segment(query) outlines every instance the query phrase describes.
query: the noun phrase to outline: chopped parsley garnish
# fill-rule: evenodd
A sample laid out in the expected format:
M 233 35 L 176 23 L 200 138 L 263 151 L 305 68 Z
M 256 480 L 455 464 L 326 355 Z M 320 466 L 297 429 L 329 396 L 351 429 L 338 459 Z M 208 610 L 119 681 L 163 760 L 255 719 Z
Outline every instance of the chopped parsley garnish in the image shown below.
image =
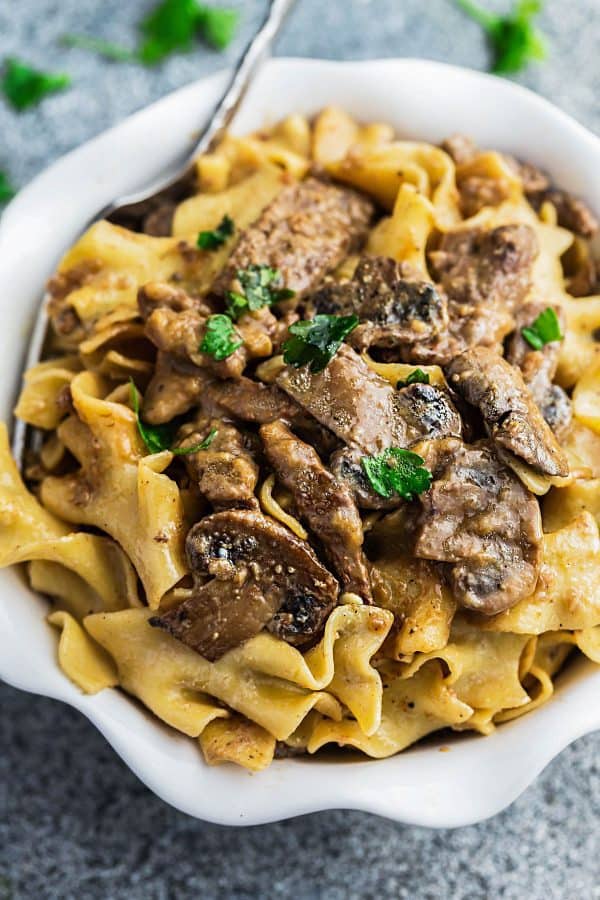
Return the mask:
M 521 330 L 522 335 L 534 350 L 541 350 L 543 346 L 551 342 L 563 340 L 564 336 L 561 331 L 560 323 L 556 312 L 552 307 L 548 307 L 541 313 L 537 317 L 530 326 L 524 327 Z
M 356 315 L 342 316 L 319 314 L 310 320 L 293 323 L 289 328 L 289 332 L 292 336 L 283 343 L 284 362 L 295 367 L 300 367 L 308 364 L 311 372 L 317 373 L 323 370 L 336 353 L 347 335 L 351 333 L 358 324 L 360 319 Z
M 69 86 L 72 80 L 65 74 L 59 74 L 45 73 L 32 68 L 18 59 L 10 58 L 6 62 L 1 84 L 2 90 L 7 99 L 14 108 L 20 111 L 37 104 L 48 94 L 62 90 Z
M 407 500 L 412 500 L 417 495 L 425 491 L 430 487 L 432 480 L 432 474 L 424 465 L 424 460 L 419 455 L 408 450 L 397 448 L 389 448 L 379 455 L 363 457 L 360 462 L 372 489 L 383 498 L 390 498 L 395 494 Z
M 111 60 L 128 62 L 137 61 L 137 55 L 135 51 L 102 39 L 86 35 L 65 35 L 61 38 L 61 42 L 64 46 L 89 50 Z
M 206 353 L 218 361 L 226 359 L 236 351 L 243 344 L 243 340 L 233 340 L 234 337 L 239 337 L 229 316 L 224 314 L 213 314 L 207 320 L 205 334 L 199 348 L 200 352 Z
M 178 426 L 177 424 L 169 423 L 162 425 L 153 426 L 146 424 L 141 420 L 139 406 L 139 394 L 133 380 L 130 378 L 130 399 L 136 418 L 138 431 L 149 453 L 153 454 L 168 450 L 176 455 L 186 455 L 209 448 L 217 433 L 217 428 L 212 428 L 207 436 L 199 443 L 189 447 L 176 447 L 172 446 Z
M 396 384 L 396 388 L 399 389 L 417 383 L 430 384 L 430 378 L 429 373 L 424 372 L 422 369 L 418 368 L 411 372 L 405 380 L 400 379 Z
M 457 0 L 459 6 L 480 25 L 485 31 L 494 56 L 492 67 L 494 73 L 511 73 L 519 71 L 531 61 L 544 59 L 547 54 L 546 44 L 540 32 L 534 27 L 533 19 L 541 11 L 542 5 L 541 0 L 519 0 L 511 14 L 503 16 L 489 12 L 470 0 Z
M 235 228 L 233 221 L 226 213 L 217 227 L 213 230 L 208 230 L 199 232 L 197 240 L 197 245 L 200 249 L 207 250 L 212 250 L 216 249 L 226 242 L 229 237 L 233 235 Z
M 11 185 L 6 174 L 2 171 L 0 171 L 0 204 L 4 204 L 14 197 L 15 191 Z
M 236 276 L 242 288 L 242 293 L 231 291 L 227 291 L 227 307 L 229 315 L 236 320 L 246 312 L 258 310 L 264 306 L 290 298 L 294 296 L 294 291 L 279 287 L 282 278 L 279 270 L 265 265 L 250 264 L 246 269 L 237 270 Z
M 139 51 L 139 58 L 146 64 L 157 63 L 173 52 L 190 50 L 197 35 L 201 35 L 206 42 L 217 50 L 224 50 L 233 38 L 238 21 L 237 11 L 198 4 L 195 0 L 164 0 L 140 23 L 144 39 Z

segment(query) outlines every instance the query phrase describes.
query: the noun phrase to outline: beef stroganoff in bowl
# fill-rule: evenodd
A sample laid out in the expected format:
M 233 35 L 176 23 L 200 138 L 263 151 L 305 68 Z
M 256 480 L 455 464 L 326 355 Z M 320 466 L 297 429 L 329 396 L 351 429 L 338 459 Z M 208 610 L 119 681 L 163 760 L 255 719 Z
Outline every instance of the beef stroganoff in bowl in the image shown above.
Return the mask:
M 175 730 L 199 741 L 206 761 L 263 769 L 277 756 L 314 754 L 327 745 L 356 749 L 372 758 L 388 757 L 441 728 L 485 734 L 551 699 L 554 679 L 577 652 L 600 663 L 600 417 L 597 330 L 600 326 L 600 281 L 590 243 L 598 224 L 583 199 L 570 196 L 533 165 L 455 135 L 440 145 L 399 139 L 387 123 L 358 123 L 341 109 L 328 106 L 312 119 L 293 114 L 268 130 L 226 139 L 214 152 L 197 160 L 195 189 L 184 199 L 151 205 L 129 221 L 95 223 L 65 255 L 49 284 L 52 335 L 46 359 L 26 374 L 15 414 L 43 435 L 20 477 L 2 437 L 0 563 L 25 563 L 33 589 L 52 598 L 60 666 L 88 694 L 119 685 Z

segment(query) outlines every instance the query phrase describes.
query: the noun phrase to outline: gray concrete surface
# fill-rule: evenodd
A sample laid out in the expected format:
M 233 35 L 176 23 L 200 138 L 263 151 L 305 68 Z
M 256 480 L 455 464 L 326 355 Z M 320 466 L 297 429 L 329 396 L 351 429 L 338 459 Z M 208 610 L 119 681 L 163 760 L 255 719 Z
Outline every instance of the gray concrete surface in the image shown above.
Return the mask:
M 434 832 L 403 827 L 364 814 L 333 811 L 275 825 L 235 831 L 199 823 L 165 806 L 135 779 L 92 727 L 79 714 L 56 703 L 0 687 L 0 898 L 127 898 L 131 900 L 178 898 L 371 898 L 551 900 L 600 898 L 600 735 L 586 737 L 563 753 L 511 809 L 485 824 L 452 832 Z M 56 43 L 63 33 L 90 33 L 132 45 L 136 23 L 153 0 L 0 0 L 0 57 L 18 55 L 40 66 L 69 71 L 74 79 L 73 89 L 47 100 L 40 108 L 18 116 L 0 102 L 0 169 L 7 168 L 16 184 L 23 184 L 51 160 L 151 100 L 233 59 L 264 8 L 264 0 L 228 0 L 242 11 L 244 23 L 236 42 L 224 57 L 200 47 L 192 55 L 175 57 L 156 69 L 109 63 L 80 50 L 65 50 Z M 424 56 L 479 68 L 486 66 L 486 50 L 478 28 L 462 17 L 449 0 L 300 0 L 277 49 L 281 54 L 337 58 Z M 518 78 L 600 133 L 600 66 L 596 49 L 600 31 L 599 0 L 548 0 L 541 22 L 551 41 L 550 60 Z

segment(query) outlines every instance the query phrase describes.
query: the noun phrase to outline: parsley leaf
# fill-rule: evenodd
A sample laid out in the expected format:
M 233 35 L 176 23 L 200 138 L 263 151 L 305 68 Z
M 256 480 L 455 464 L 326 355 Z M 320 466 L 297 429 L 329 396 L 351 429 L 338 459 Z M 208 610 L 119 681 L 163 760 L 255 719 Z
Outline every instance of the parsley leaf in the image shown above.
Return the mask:
M 294 296 L 294 291 L 276 286 L 282 282 L 279 270 L 265 265 L 250 264 L 246 269 L 239 269 L 236 274 L 242 288 L 243 293 L 232 291 L 227 291 L 227 306 L 229 315 L 236 320 L 246 312 L 258 310 L 262 307 Z
M 389 448 L 379 455 L 363 457 L 360 462 L 373 490 L 382 497 L 387 498 L 392 497 L 394 493 L 407 500 L 412 500 L 416 496 L 429 488 L 432 481 L 432 474 L 423 464 L 425 460 L 417 454 L 407 450 L 398 448 Z
M 295 367 L 299 367 L 309 364 L 311 372 L 317 373 L 323 370 L 338 350 L 345 337 L 352 332 L 359 322 L 358 315 L 341 316 L 320 314 L 310 320 L 293 323 L 288 329 L 292 337 L 283 343 L 284 362 Z
M 200 352 L 206 353 L 218 361 L 226 359 L 236 351 L 243 344 L 242 340 L 232 340 L 233 336 L 238 337 L 230 317 L 224 314 L 213 314 L 207 319 L 205 335 L 199 348 Z
M 138 431 L 149 453 L 153 454 L 168 450 L 175 455 L 186 455 L 209 448 L 217 433 L 217 428 L 212 428 L 204 440 L 199 443 L 189 447 L 176 447 L 172 446 L 178 426 L 175 422 L 155 426 L 147 425 L 140 419 L 139 394 L 134 382 L 130 378 L 130 401 L 136 417 Z
M 86 35 L 65 35 L 61 38 L 61 42 L 64 46 L 78 48 L 95 52 L 108 59 L 118 61 L 137 61 L 137 56 L 136 52 L 102 39 Z
M 3 171 L 0 171 L 0 204 L 8 202 L 15 195 L 15 191 L 11 185 L 7 176 Z
M 424 372 L 422 369 L 418 368 L 411 372 L 405 380 L 400 379 L 396 384 L 396 388 L 398 389 L 417 383 L 430 384 L 430 378 L 429 373 Z
M 560 323 L 556 312 L 552 307 L 548 307 L 541 313 L 537 317 L 530 326 L 521 329 L 522 335 L 529 344 L 536 350 L 541 350 L 546 343 L 563 340 L 564 336 L 561 331 Z
M 228 9 L 202 6 L 199 15 L 199 25 L 203 39 L 216 50 L 222 51 L 230 44 L 235 34 L 239 19 L 237 11 Z
M 225 214 L 216 229 L 198 232 L 197 245 L 200 249 L 209 250 L 213 250 L 224 244 L 229 237 L 233 235 L 235 228 L 233 220 L 226 214 Z
M 518 0 L 512 14 L 503 16 L 488 12 L 470 0 L 457 0 L 458 5 L 484 29 L 494 55 L 492 71 L 496 73 L 514 73 L 525 67 L 531 60 L 543 60 L 548 53 L 542 34 L 534 27 L 532 20 L 541 11 L 542 5 L 541 0 Z
M 1 88 L 7 99 L 15 109 L 21 111 L 40 102 L 47 94 L 61 90 L 69 86 L 72 80 L 65 74 L 59 74 L 45 73 L 32 68 L 18 59 L 11 58 L 6 61 L 4 73 L 1 83 Z
M 190 50 L 198 33 L 202 35 L 205 41 L 216 49 L 223 50 L 232 40 L 239 17 L 235 11 L 216 7 L 209 7 L 192 0 L 164 0 L 141 22 L 141 29 L 145 38 L 139 52 L 139 57 L 145 64 L 155 64 L 173 52 Z

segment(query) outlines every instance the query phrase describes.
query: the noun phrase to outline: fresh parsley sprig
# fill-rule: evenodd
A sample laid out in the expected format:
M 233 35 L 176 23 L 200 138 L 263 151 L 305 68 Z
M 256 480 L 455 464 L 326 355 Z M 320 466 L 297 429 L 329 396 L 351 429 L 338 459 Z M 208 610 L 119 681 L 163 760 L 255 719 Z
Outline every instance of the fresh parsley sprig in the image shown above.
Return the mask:
M 399 379 L 395 388 L 400 389 L 416 383 L 430 384 L 430 378 L 429 373 L 424 372 L 421 368 L 417 368 L 411 372 L 405 380 Z
M 189 51 L 198 33 L 211 46 L 218 50 L 224 50 L 233 38 L 238 22 L 238 15 L 236 11 L 197 3 L 196 0 L 162 0 L 141 23 L 141 29 L 144 39 L 139 51 L 140 61 L 151 65 L 159 62 L 172 53 L 178 51 Z
M 227 312 L 232 318 L 237 320 L 240 316 L 250 311 L 254 311 L 277 302 L 293 297 L 295 292 L 279 286 L 282 280 L 280 270 L 264 265 L 251 264 L 245 269 L 237 270 L 236 276 L 242 288 L 242 293 L 234 291 L 227 291 Z
M 456 0 L 459 6 L 484 29 L 493 53 L 492 71 L 499 74 L 514 73 L 526 67 L 531 61 L 544 59 L 547 54 L 547 48 L 543 36 L 534 26 L 533 20 L 542 8 L 541 0 L 519 0 L 511 14 L 503 16 L 489 12 L 470 0 Z
M 215 250 L 226 242 L 228 238 L 234 234 L 235 228 L 234 221 L 226 213 L 216 228 L 212 230 L 207 230 L 199 232 L 197 240 L 197 245 L 200 249 L 207 250 Z
M 168 450 L 175 455 L 186 455 L 209 448 L 217 433 L 217 428 L 212 428 L 206 437 L 201 442 L 189 447 L 172 447 L 178 424 L 168 423 L 163 425 L 151 426 L 142 421 L 140 414 L 139 394 L 134 382 L 130 378 L 130 401 L 136 417 L 138 431 L 149 453 L 153 454 Z
M 4 204 L 14 197 L 15 191 L 10 182 L 6 173 L 0 170 L 0 204 Z
M 395 494 L 409 501 L 430 487 L 432 480 L 432 473 L 425 467 L 423 458 L 411 451 L 398 448 L 389 448 L 378 455 L 363 457 L 361 463 L 370 485 L 375 492 L 388 500 Z
M 0 86 L 9 103 L 19 112 L 37 104 L 48 94 L 63 90 L 71 84 L 71 78 L 65 74 L 46 73 L 35 69 L 18 59 L 10 58 L 6 61 Z
M 283 343 L 284 362 L 295 367 L 309 365 L 310 371 L 316 373 L 322 371 L 337 352 L 343 341 L 358 326 L 359 320 L 357 315 L 342 316 L 319 314 L 310 320 L 293 323 L 289 328 L 290 338 Z
M 563 340 L 564 336 L 561 331 L 560 323 L 555 310 L 551 307 L 547 307 L 544 311 L 540 313 L 530 326 L 521 328 L 521 334 L 533 349 L 540 350 L 547 344 L 556 341 Z
M 230 316 L 223 314 L 213 314 L 207 319 L 205 334 L 199 348 L 200 352 L 212 356 L 215 360 L 220 361 L 229 357 L 243 344 L 243 340 L 234 340 L 233 338 L 238 336 Z

